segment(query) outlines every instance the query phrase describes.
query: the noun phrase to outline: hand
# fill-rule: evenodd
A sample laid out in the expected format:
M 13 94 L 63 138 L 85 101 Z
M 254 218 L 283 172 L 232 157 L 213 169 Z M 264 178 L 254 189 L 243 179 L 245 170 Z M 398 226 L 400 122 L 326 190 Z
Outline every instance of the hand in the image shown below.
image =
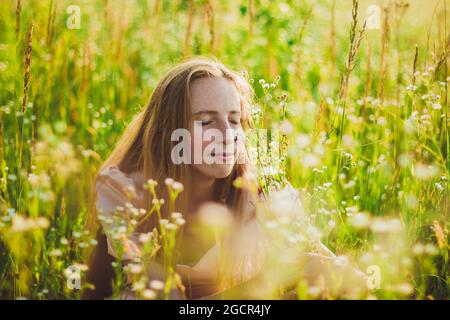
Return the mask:
M 163 266 L 159 263 L 154 261 L 150 261 L 148 267 L 148 271 L 147 276 L 149 281 L 156 280 L 162 281 L 162 282 L 166 283 L 167 279 L 167 273 Z M 183 292 L 177 287 L 170 289 L 168 300 L 184 300 L 185 298 Z
M 337 297 L 365 293 L 367 292 L 367 276 L 355 267 L 344 257 L 328 256 L 312 253 L 299 253 L 294 260 L 286 265 L 286 276 L 284 280 L 286 285 L 290 285 L 298 284 L 299 281 L 305 281 L 309 288 L 313 287 L 318 290 L 318 295 L 324 297 L 328 296 Z

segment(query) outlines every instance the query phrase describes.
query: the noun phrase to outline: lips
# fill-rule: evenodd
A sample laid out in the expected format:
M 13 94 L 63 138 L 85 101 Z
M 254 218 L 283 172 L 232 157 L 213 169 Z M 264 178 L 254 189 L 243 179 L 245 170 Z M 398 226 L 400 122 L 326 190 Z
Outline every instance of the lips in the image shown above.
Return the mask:
M 234 153 L 227 153 L 223 152 L 222 154 L 218 153 L 220 154 L 217 154 L 219 156 L 225 157 L 234 155 Z M 211 154 L 212 156 L 216 156 L 216 154 L 215 152 L 212 152 Z
M 211 155 L 213 157 L 220 159 L 224 161 L 228 161 L 233 159 L 235 155 L 234 153 L 227 153 L 225 152 L 216 154 L 215 152 L 212 152 Z
M 222 157 L 227 158 L 225 157 L 230 157 L 234 156 L 234 153 L 225 153 L 225 152 L 221 154 L 219 153 L 220 154 L 216 154 L 214 151 L 213 153 L 212 151 L 211 156 L 215 157 L 217 155 L 218 157 Z

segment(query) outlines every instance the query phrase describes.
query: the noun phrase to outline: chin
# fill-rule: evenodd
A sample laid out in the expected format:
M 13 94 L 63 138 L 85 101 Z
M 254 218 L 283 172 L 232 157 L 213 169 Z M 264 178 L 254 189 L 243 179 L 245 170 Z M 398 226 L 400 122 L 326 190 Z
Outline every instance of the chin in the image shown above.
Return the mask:
M 211 176 L 217 179 L 220 179 L 228 177 L 232 172 L 233 170 L 233 165 L 216 165 L 215 167 L 210 170 Z
M 225 178 L 229 176 L 232 173 L 234 165 L 230 164 L 217 164 L 215 165 L 209 165 L 206 167 L 201 168 L 197 168 L 197 172 L 198 171 L 205 176 L 212 178 L 219 179 Z

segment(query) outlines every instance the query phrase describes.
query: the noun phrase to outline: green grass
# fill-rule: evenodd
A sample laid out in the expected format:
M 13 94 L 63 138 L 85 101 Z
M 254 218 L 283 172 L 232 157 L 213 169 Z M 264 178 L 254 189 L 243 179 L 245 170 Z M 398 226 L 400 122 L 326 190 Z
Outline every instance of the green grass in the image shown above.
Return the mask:
M 286 171 L 260 180 L 266 188 L 283 184 L 286 178 L 301 191 L 304 206 L 309 217 L 322 232 L 322 241 L 335 252 L 352 256 L 364 272 L 370 264 L 381 268 L 381 288 L 374 295 L 384 298 L 448 299 L 450 286 L 448 253 L 449 191 L 448 69 L 450 41 L 445 1 L 426 3 L 411 0 L 406 8 L 392 3 L 386 11 L 381 7 L 380 29 L 362 29 L 369 1 L 360 1 L 358 15 L 352 16 L 352 2 L 333 5 L 333 1 L 229 1 L 215 0 L 143 1 L 75 1 L 81 12 L 80 29 L 68 29 L 66 8 L 74 1 L 44 1 L 23 0 L 17 12 L 17 1 L 7 0 L 0 3 L 0 176 L 0 298 L 64 299 L 79 298 L 81 293 L 67 289 L 64 270 L 75 263 L 84 264 L 87 250 L 94 245 L 85 227 L 92 177 L 135 112 L 146 105 L 158 80 L 172 65 L 188 55 L 213 55 L 237 71 L 246 70 L 253 84 L 261 111 L 256 122 L 258 128 L 281 128 L 284 135 L 279 146 L 286 157 L 279 163 Z M 29 222 L 16 221 L 17 226 L 26 226 L 26 231 L 14 230 L 13 216 L 29 217 Z M 274 163 L 262 159 L 259 165 L 262 171 Z M 371 219 L 368 225 L 363 224 L 367 216 Z

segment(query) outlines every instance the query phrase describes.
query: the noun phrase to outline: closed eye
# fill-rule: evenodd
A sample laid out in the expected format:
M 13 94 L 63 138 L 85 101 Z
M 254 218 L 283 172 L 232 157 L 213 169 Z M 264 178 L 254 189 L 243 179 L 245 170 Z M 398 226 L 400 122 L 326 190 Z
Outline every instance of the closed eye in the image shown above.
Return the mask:
M 202 121 L 201 125 L 202 123 L 202 126 L 204 126 L 208 125 L 212 123 L 212 120 L 207 120 L 209 121 Z

